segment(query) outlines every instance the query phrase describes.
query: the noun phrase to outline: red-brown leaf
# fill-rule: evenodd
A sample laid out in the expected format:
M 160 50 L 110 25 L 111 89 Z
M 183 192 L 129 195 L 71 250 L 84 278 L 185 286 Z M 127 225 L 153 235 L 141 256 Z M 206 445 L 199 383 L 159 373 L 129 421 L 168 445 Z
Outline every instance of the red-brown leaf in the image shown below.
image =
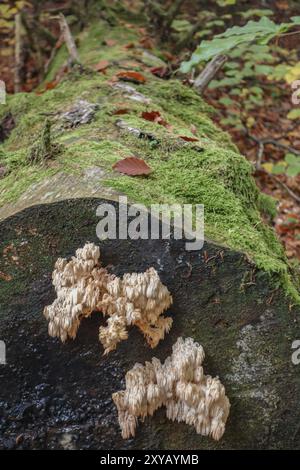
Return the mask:
M 50 90 L 54 89 L 57 85 L 58 84 L 57 81 L 53 80 L 54 81 L 48 82 L 45 84 L 45 90 Z
M 117 77 L 121 80 L 128 81 L 141 84 L 146 82 L 146 78 L 140 73 L 135 71 L 122 71 L 118 73 L 117 72 Z
M 139 42 L 145 49 L 150 49 L 150 50 L 154 48 L 154 44 L 152 39 L 150 37 L 146 36 L 146 37 L 141 38 Z
M 101 60 L 101 61 L 97 63 L 94 67 L 95 70 L 101 72 L 105 71 L 109 66 L 111 64 L 106 60 Z
M 163 66 L 158 66 L 160 67 L 152 67 L 150 70 L 152 74 L 160 78 L 164 78 L 168 76 L 168 68 Z
M 130 110 L 126 108 L 123 108 L 115 110 L 112 114 L 115 115 L 121 115 L 128 114 Z
M 158 124 L 165 126 L 163 127 L 168 127 L 168 123 L 163 119 L 158 111 L 144 111 L 146 112 L 142 112 L 142 118 L 149 121 L 154 122 Z
M 142 112 L 142 115 L 143 119 L 154 122 L 159 118 L 161 117 L 160 113 L 157 111 L 144 111 L 146 112 Z
M 119 161 L 113 165 L 113 169 L 121 173 L 132 176 L 145 175 L 147 175 L 151 173 L 151 168 L 147 165 L 145 161 L 139 158 L 135 157 L 128 157 Z
M 117 43 L 117 41 L 113 39 L 107 39 L 105 40 L 104 41 L 104 42 L 106 45 L 111 47 L 116 45 Z
M 178 136 L 185 141 L 190 142 L 194 142 L 199 141 L 199 139 L 194 137 L 183 136 L 181 135 L 182 136 Z
M 125 49 L 133 49 L 135 46 L 136 45 L 132 42 L 129 43 L 124 46 Z

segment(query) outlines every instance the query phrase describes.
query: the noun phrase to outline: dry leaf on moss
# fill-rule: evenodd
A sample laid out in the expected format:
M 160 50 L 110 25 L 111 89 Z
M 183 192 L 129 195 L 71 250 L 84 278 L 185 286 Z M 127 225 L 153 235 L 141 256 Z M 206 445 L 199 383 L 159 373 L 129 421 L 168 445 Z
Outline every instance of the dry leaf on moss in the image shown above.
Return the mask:
M 147 165 L 145 161 L 136 157 L 128 157 L 119 161 L 113 165 L 113 169 L 114 169 L 119 172 L 130 176 L 147 175 L 151 173 L 152 172 L 151 168 Z
M 146 82 L 146 78 L 140 73 L 135 71 L 120 71 L 122 72 L 118 72 L 117 75 L 118 79 L 135 83 L 139 84 L 144 83 Z
M 101 72 L 103 72 L 109 67 L 110 63 L 106 60 L 102 60 L 98 62 L 94 67 L 95 70 Z
M 146 112 L 142 112 L 142 118 L 149 121 L 154 122 L 161 125 L 165 127 L 168 127 L 169 125 L 162 117 L 160 113 L 161 112 L 155 111 L 144 111 Z

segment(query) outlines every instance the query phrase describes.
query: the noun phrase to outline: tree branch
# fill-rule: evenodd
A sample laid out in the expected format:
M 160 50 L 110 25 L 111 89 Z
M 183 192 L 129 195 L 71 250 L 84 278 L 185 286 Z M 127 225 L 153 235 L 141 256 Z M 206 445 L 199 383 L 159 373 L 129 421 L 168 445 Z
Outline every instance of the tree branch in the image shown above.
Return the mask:
M 227 56 L 223 55 L 218 55 L 211 60 L 200 74 L 195 80 L 193 85 L 197 92 L 201 95 L 215 76 L 217 73 L 223 66 L 227 60 Z
M 72 62 L 76 63 L 80 63 L 80 61 L 76 45 L 73 37 L 65 17 L 62 13 L 60 13 L 58 18 L 62 34 L 72 61 Z

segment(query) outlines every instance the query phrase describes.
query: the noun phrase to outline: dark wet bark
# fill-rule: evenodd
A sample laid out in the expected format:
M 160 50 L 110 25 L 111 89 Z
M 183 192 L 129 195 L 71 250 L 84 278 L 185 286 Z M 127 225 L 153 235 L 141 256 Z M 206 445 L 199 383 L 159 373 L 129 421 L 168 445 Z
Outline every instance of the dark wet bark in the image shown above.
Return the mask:
M 110 270 L 119 275 L 126 272 L 143 271 L 150 266 L 154 266 L 174 297 L 174 304 L 170 311 L 174 319 L 174 325 L 170 333 L 154 351 L 150 349 L 139 332 L 133 327 L 127 341 L 121 343 L 116 351 L 104 357 L 102 347 L 98 340 L 98 326 L 104 323 L 101 314 L 96 314 L 81 323 L 77 339 L 63 344 L 47 335 L 47 323 L 42 314 L 44 306 L 53 301 L 55 294 L 50 281 L 53 265 L 58 256 L 69 256 L 87 241 L 97 242 L 95 209 L 101 200 L 83 199 L 30 208 L 0 223 L 1 250 L 0 271 L 13 277 L 11 282 L 0 280 L 0 340 L 5 340 L 7 347 L 7 366 L 0 365 L 0 448 L 78 448 L 106 449 L 119 448 L 176 449 L 225 448 L 299 448 L 300 389 L 299 368 L 291 363 L 291 342 L 300 337 L 296 310 L 289 311 L 287 302 L 281 291 L 274 294 L 274 287 L 265 273 L 256 271 L 246 260 L 244 255 L 207 242 L 201 252 L 186 252 L 183 241 L 107 241 L 101 243 L 103 263 L 111 265 Z M 137 361 L 142 362 L 156 356 L 163 360 L 170 354 L 172 345 L 180 335 L 191 336 L 203 345 L 206 353 L 204 369 L 207 374 L 218 375 L 225 385 L 232 407 L 225 435 L 219 443 L 197 435 L 192 427 L 168 421 L 163 409 L 139 425 L 135 440 L 122 441 L 115 410 L 110 394 L 124 387 L 124 375 Z

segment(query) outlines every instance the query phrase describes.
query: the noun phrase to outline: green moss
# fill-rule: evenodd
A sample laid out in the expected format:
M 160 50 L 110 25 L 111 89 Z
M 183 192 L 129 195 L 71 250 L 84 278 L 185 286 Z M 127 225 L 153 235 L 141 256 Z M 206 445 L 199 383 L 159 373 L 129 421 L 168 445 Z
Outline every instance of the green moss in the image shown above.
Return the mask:
M 9 173 L 6 177 L 0 180 L 0 197 L 1 205 L 4 205 L 6 203 L 11 203 L 17 200 L 32 184 L 37 183 L 47 177 L 49 177 L 59 170 L 55 169 L 45 168 L 38 166 L 27 166 L 25 167 L 20 167 L 17 171 L 13 171 Z
M 62 152 L 62 146 L 55 142 L 53 142 L 51 131 L 51 122 L 47 119 L 42 130 L 40 135 L 35 143 L 32 145 L 27 154 L 27 162 L 30 164 L 35 164 L 44 163 L 48 160 L 54 159 L 57 156 Z
M 0 148 L 4 162 L 10 168 L 10 173 L 0 181 L 0 204 L 15 200 L 33 183 L 61 170 L 80 174 L 83 168 L 96 165 L 107 170 L 108 174 L 106 184 L 128 195 L 132 201 L 138 201 L 148 205 L 152 203 L 188 203 L 205 205 L 205 222 L 206 236 L 233 249 L 246 253 L 258 267 L 272 275 L 274 283 L 279 283 L 295 300 L 300 301 L 299 295 L 291 277 L 283 249 L 271 227 L 264 223 L 262 215 L 275 216 L 275 203 L 269 197 L 260 193 L 251 175 L 252 167 L 239 153 L 227 134 L 216 127 L 209 118 L 213 110 L 192 90 L 176 80 L 165 81 L 153 76 L 148 70 L 142 71 L 148 81 L 143 85 L 131 85 L 152 100 L 149 105 L 134 101 L 109 84 L 109 80 L 120 68 L 124 61 L 132 60 L 130 50 L 119 46 L 137 39 L 136 32 L 120 27 L 111 29 L 104 23 L 98 23 L 79 35 L 79 53 L 86 66 L 107 58 L 111 64 L 106 75 L 85 69 L 83 73 L 75 70 L 64 78 L 56 88 L 39 95 L 33 94 L 20 94 L 9 98 L 8 104 L 2 112 L 11 112 L 17 124 L 10 136 Z M 51 162 L 51 168 L 39 165 L 29 165 L 25 158 L 28 145 L 32 145 L 38 133 L 42 131 L 46 116 L 52 120 L 54 139 L 64 146 L 64 151 Z M 74 129 L 64 129 L 60 114 L 79 99 L 83 99 L 98 104 L 99 108 L 92 122 Z M 129 177 L 110 172 L 112 165 L 121 158 L 134 155 L 146 160 L 154 171 L 147 177 Z M 169 126 L 166 127 L 142 118 L 142 111 L 158 111 Z M 115 125 L 118 118 L 122 119 L 127 126 L 141 130 L 145 138 L 139 138 Z M 64 50 L 60 49 L 47 78 L 54 77 L 64 60 Z M 195 128 L 198 142 L 185 142 L 180 136 L 194 136 Z M 103 39 L 115 39 L 117 43 L 115 47 L 103 45 Z M 119 116 L 113 113 L 120 108 L 127 108 L 129 113 Z
M 277 213 L 276 204 L 277 204 L 275 199 L 274 198 L 263 193 L 259 193 L 258 198 L 258 207 L 260 211 L 264 214 L 268 216 L 272 219 L 276 217 Z

